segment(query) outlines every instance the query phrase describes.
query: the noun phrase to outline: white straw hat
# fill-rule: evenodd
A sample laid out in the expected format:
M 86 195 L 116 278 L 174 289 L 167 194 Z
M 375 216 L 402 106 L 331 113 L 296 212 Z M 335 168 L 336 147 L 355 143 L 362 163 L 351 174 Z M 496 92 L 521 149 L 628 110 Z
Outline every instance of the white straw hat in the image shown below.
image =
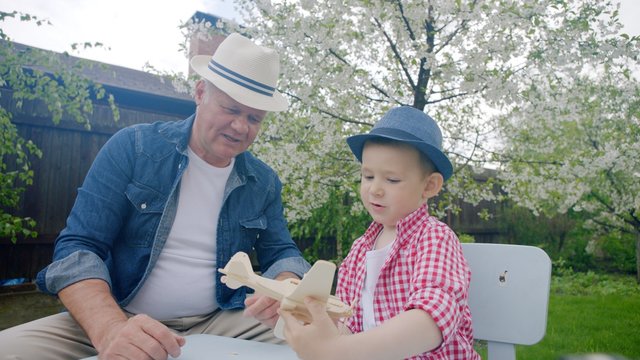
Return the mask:
M 279 56 L 275 50 L 255 44 L 249 39 L 237 33 L 231 33 L 218 47 L 212 57 L 205 55 L 195 55 L 190 62 L 192 68 L 200 75 L 211 82 L 218 88 L 237 101 L 244 105 L 257 109 L 268 111 L 279 111 L 286 110 L 288 106 L 288 101 L 276 88 L 280 70 L 279 61 Z

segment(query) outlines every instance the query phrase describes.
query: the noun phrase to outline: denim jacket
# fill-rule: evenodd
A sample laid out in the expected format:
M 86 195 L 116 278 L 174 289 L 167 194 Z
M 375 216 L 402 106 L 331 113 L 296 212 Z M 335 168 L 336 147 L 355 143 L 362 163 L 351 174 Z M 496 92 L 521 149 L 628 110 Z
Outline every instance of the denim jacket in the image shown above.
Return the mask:
M 166 241 L 176 213 L 180 179 L 188 163 L 187 148 L 194 119 L 193 115 L 186 120 L 135 125 L 121 130 L 112 136 L 98 154 L 78 192 L 77 197 L 66 224 L 56 240 L 52 263 L 38 273 L 36 283 L 40 290 L 55 295 L 66 286 L 85 279 L 97 278 L 107 281 L 116 300 L 122 306 L 126 306 L 138 292 L 157 260 Z M 217 228 L 217 265 L 222 268 L 237 251 L 251 252 L 255 248 L 262 275 L 271 278 L 284 271 L 290 271 L 301 277 L 309 269 L 309 265 L 302 257 L 288 231 L 281 200 L 281 183 L 273 170 L 248 152 L 236 156 L 234 166 L 226 185 Z M 216 279 L 201 279 L 216 282 L 216 300 L 222 309 L 242 308 L 246 293 L 245 287 L 235 290 L 230 289 L 220 282 L 221 274 L 217 273 Z

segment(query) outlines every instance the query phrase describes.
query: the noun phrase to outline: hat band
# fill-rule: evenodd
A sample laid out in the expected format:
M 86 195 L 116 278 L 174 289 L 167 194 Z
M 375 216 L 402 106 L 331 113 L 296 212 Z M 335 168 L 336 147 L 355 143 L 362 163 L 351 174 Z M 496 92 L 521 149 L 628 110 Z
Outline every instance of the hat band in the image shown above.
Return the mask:
M 273 97 L 275 90 L 275 88 L 267 85 L 246 77 L 227 68 L 216 62 L 213 59 L 209 62 L 208 67 L 209 69 L 220 76 L 241 86 L 247 89 L 260 94 L 268 96 Z
M 393 138 L 397 140 L 402 140 L 415 141 L 419 142 L 430 143 L 429 142 L 403 130 L 391 128 L 375 128 L 370 131 L 369 135 L 378 135 L 387 136 Z M 429 144 L 439 149 L 441 147 L 436 144 Z

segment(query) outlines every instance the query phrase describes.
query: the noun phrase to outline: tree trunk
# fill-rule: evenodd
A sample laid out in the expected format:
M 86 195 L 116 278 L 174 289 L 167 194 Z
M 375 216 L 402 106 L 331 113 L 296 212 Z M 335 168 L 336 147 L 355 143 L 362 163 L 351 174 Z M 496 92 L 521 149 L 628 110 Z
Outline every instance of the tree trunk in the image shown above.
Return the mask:
M 640 284 L 640 232 L 636 234 L 636 279 L 638 284 Z
M 336 247 L 337 263 L 338 265 L 343 261 L 344 255 L 342 250 L 344 238 L 344 226 L 343 228 L 344 217 L 343 217 L 345 206 L 345 200 L 343 199 L 347 197 L 343 194 L 337 195 L 343 198 L 342 203 L 341 201 L 341 206 L 338 206 L 338 221 L 336 235 Z

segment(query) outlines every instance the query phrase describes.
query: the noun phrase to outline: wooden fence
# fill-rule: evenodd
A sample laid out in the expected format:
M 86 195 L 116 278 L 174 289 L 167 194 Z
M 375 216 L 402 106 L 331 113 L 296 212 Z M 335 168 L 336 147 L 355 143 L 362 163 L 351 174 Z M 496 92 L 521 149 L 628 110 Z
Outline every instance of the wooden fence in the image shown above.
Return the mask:
M 140 96 L 149 97 L 149 94 L 139 94 L 125 93 L 117 89 L 108 89 L 112 93 L 116 92 L 123 101 L 119 103 L 120 119 L 115 123 L 110 109 L 105 103 L 96 103 L 92 114 L 89 119 L 91 123 L 91 131 L 87 130 L 84 126 L 64 118 L 57 126 L 53 124 L 42 104 L 35 102 L 26 102 L 19 110 L 11 97 L 11 91 L 7 89 L 0 89 L 0 105 L 12 114 L 12 121 L 23 138 L 33 141 L 43 153 L 42 158 L 31 158 L 34 174 L 33 185 L 28 187 L 17 210 L 17 215 L 32 217 L 37 223 L 36 230 L 38 234 L 37 238 L 19 239 L 15 245 L 8 239 L 0 239 L 0 280 L 21 277 L 33 279 L 38 271 L 50 263 L 53 251 L 53 243 L 58 233 L 65 225 L 66 219 L 74 203 L 77 191 L 98 151 L 114 132 L 126 126 L 137 123 L 182 119 L 190 115 L 194 108 L 193 103 L 182 98 L 155 97 L 155 102 L 160 103 L 164 102 L 165 106 L 154 106 L 154 101 L 141 101 Z M 166 103 L 174 103 L 175 106 L 166 106 Z

